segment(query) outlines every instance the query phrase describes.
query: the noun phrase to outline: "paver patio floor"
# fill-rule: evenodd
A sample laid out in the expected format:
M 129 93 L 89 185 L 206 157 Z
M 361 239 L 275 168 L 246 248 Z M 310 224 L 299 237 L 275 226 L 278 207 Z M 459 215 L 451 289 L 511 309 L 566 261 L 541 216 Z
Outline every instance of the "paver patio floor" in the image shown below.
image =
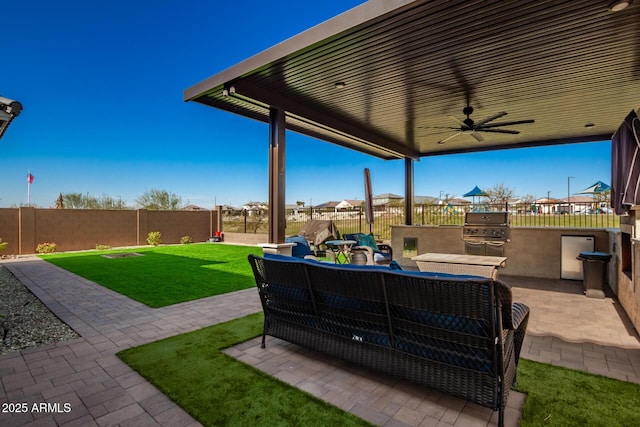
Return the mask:
M 261 309 L 257 291 L 250 289 L 158 309 L 153 309 L 34 257 L 27 257 L 2 262 L 60 318 L 74 328 L 81 338 L 0 356 L 0 402 L 15 402 L 61 404 L 58 412 L 0 413 L 0 426 L 77 426 L 190 426 L 198 423 L 114 355 L 120 350 L 251 314 Z M 261 349 L 256 339 L 230 349 L 229 353 L 313 394 L 378 425 L 393 426 L 422 426 L 435 425 L 476 426 L 495 425 L 498 414 L 474 404 L 339 362 L 270 337 L 265 350 Z M 640 384 L 640 339 L 614 298 L 599 300 L 583 297 L 580 282 L 548 280 L 504 276 L 504 280 L 513 286 L 514 300 L 528 303 L 532 312 L 522 354 L 525 358 L 593 372 Z M 517 425 L 525 395 L 511 391 L 505 418 L 507 425 Z M 64 403 L 70 404 L 71 410 L 65 412 Z

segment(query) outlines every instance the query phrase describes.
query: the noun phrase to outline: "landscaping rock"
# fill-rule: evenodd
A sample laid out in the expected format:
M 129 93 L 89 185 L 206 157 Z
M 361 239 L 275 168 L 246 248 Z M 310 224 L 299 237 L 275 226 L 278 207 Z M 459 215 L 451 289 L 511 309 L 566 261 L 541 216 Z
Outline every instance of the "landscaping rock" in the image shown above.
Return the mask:
M 79 336 L 75 331 L 56 316 L 7 269 L 0 264 L 0 354 L 12 352 L 45 344 L 51 344 L 76 338 Z

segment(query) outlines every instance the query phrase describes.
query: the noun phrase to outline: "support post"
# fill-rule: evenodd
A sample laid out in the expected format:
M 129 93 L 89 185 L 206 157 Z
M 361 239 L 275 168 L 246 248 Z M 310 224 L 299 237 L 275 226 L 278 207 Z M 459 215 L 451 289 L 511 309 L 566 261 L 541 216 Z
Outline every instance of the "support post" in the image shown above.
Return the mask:
M 414 201 L 414 164 L 412 158 L 405 158 L 405 201 L 404 205 L 405 213 L 405 225 L 413 225 Z
M 274 107 L 270 108 L 269 127 L 269 243 L 284 243 L 285 237 L 285 130 L 286 126 L 285 121 L 285 111 Z

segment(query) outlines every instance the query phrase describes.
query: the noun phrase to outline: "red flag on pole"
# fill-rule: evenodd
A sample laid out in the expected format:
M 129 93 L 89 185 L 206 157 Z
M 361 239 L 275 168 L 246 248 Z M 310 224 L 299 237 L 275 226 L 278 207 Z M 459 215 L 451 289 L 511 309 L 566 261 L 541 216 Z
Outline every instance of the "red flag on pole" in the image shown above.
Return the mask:
M 28 173 L 27 180 L 28 184 L 29 184 L 33 183 L 34 179 L 34 176 L 30 173 Z

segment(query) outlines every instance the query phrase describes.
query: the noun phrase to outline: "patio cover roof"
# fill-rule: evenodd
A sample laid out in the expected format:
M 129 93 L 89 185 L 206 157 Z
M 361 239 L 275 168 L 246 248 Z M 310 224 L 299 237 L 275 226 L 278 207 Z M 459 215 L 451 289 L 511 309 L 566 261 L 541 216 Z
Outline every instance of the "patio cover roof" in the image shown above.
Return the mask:
M 611 11 L 611 0 L 487 0 L 481 1 L 371 0 L 241 62 L 185 90 L 183 98 L 269 123 L 269 242 L 283 243 L 286 225 L 284 208 L 285 128 L 385 159 L 405 158 L 405 224 L 413 223 L 413 158 L 464 152 L 608 140 L 631 110 L 640 105 L 640 1 L 618 12 Z M 509 114 L 496 122 L 531 120 L 536 121 L 482 133 L 482 142 L 457 124 L 467 103 L 474 107 L 473 119 L 477 123 Z M 494 133 L 505 129 L 518 130 L 518 134 Z
M 13 120 L 13 119 L 19 115 L 23 108 L 21 103 L 4 97 L 0 96 L 0 140 L 6 131 L 6 130 Z
M 285 111 L 287 129 L 387 159 L 408 158 L 463 152 L 605 140 L 610 138 L 629 111 L 640 106 L 640 1 L 619 12 L 609 11 L 610 0 L 541 0 L 483 1 L 371 0 L 295 36 L 185 90 L 183 98 L 269 123 L 269 107 Z M 434 128 L 458 126 L 449 116 L 464 119 L 462 111 L 468 100 L 475 110 L 471 116 L 476 122 L 500 112 L 509 113 L 495 122 L 507 122 L 534 119 L 535 123 L 501 128 L 519 130 L 521 134 L 481 133 L 485 141 L 481 142 L 464 133 L 441 144 L 437 143 L 457 130 Z

